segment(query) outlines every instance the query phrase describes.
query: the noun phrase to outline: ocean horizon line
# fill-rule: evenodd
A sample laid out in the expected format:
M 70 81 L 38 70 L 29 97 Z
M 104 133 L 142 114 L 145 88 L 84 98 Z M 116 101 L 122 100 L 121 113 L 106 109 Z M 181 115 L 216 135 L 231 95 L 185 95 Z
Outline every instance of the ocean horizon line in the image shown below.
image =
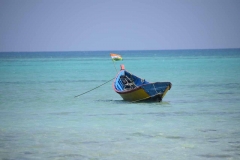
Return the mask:
M 134 50 L 136 49 L 128 50 L 73 50 L 65 51 L 67 50 L 61 51 L 0 51 L 0 53 L 38 53 L 55 52 L 119 52 L 134 51 L 134 52 L 137 51 L 192 51 L 197 50 L 195 51 L 202 50 L 236 50 L 240 49 L 240 48 L 212 48 L 206 49 L 208 48 L 204 48 L 202 49 L 143 49 L 145 50 L 138 49 Z

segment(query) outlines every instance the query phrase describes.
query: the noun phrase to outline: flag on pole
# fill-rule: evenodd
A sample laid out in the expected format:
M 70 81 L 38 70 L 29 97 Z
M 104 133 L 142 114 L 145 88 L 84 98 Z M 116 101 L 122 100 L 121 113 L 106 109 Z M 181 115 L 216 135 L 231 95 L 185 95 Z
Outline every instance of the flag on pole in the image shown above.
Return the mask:
M 112 53 L 110 53 L 110 55 L 113 61 L 118 61 L 122 60 L 122 59 L 121 55 L 116 54 Z

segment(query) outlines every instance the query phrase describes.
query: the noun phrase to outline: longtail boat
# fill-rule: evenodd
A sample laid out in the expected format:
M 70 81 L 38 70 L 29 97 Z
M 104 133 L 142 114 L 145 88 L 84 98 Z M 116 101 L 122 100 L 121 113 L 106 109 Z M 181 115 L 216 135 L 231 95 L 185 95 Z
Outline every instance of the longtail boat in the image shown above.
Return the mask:
M 113 86 L 114 91 L 120 95 L 123 99 L 124 100 L 133 102 L 142 101 L 162 101 L 163 98 L 166 94 L 168 90 L 170 90 L 172 85 L 171 82 L 157 82 L 151 83 L 147 81 L 144 79 L 140 78 L 125 70 L 125 69 L 124 65 L 121 65 L 121 69 L 115 78 L 115 79 L 112 86 Z

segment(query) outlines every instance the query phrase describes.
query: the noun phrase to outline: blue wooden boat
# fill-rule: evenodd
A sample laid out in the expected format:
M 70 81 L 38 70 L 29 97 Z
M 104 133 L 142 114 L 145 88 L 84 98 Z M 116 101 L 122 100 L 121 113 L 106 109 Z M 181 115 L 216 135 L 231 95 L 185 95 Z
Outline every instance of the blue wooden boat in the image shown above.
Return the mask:
M 122 65 L 121 64 L 121 69 L 117 75 L 113 83 L 113 88 L 123 99 L 124 100 L 133 102 L 142 101 L 162 101 L 163 97 L 166 95 L 167 91 L 171 89 L 172 84 L 169 82 L 157 82 L 151 83 L 147 81 L 144 79 L 140 78 L 125 70 L 124 66 Z

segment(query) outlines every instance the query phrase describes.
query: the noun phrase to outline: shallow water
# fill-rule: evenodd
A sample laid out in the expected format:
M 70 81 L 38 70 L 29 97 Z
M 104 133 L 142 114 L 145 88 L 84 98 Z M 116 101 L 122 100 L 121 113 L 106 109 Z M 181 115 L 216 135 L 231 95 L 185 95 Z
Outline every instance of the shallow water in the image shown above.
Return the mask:
M 128 51 L 116 52 L 122 55 L 124 60 L 116 63 L 116 67 L 123 63 L 128 71 L 149 81 L 170 81 L 173 85 L 171 89 L 160 103 L 137 103 L 125 102 L 113 90 L 110 83 L 77 98 L 74 97 L 95 87 L 113 78 L 116 72 L 108 52 L 78 52 L 22 53 L 0 53 L 0 159 L 36 159 L 130 159 L 134 160 L 161 159 L 240 159 L 240 71 L 240 50 L 192 50 L 170 51 Z

